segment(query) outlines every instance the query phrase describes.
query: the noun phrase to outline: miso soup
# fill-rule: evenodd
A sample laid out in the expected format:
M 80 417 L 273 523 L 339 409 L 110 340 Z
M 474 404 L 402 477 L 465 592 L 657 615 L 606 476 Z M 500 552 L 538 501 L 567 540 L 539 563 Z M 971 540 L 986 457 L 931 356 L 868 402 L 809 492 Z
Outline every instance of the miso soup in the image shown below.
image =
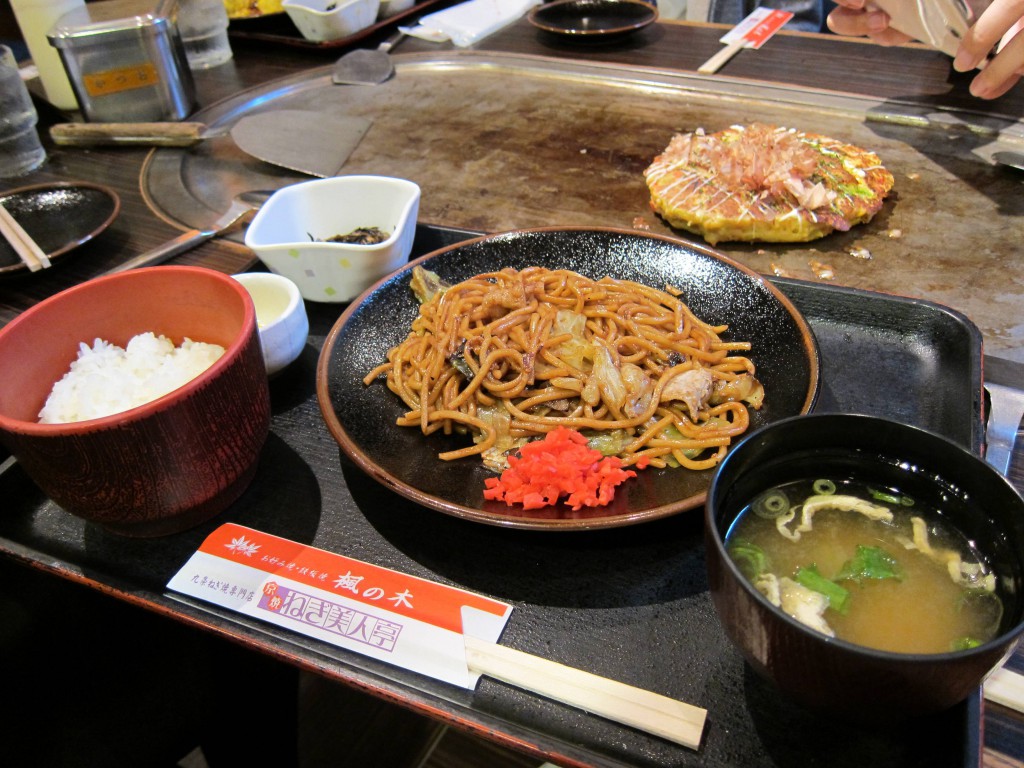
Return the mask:
M 787 484 L 765 492 L 743 511 L 726 537 L 726 548 L 743 573 L 766 598 L 789 615 L 824 634 L 869 647 L 898 653 L 941 653 L 972 647 L 992 639 L 998 631 L 1003 606 L 995 591 L 995 578 L 968 540 L 945 521 L 937 511 L 891 489 L 882 489 L 855 482 L 821 479 Z

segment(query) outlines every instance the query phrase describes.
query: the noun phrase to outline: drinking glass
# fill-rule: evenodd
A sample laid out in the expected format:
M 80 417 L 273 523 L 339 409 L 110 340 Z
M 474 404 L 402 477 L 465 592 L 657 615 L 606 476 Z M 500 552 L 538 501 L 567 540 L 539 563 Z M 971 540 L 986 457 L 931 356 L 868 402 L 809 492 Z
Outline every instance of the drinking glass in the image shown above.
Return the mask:
M 182 0 L 178 11 L 177 24 L 190 68 L 195 70 L 213 67 L 225 63 L 233 57 L 228 37 L 229 20 L 223 0 Z
M 46 156 L 37 131 L 38 116 L 27 88 L 21 77 L 17 62 L 10 47 L 0 45 L 0 177 L 13 177 L 28 173 L 41 165 Z

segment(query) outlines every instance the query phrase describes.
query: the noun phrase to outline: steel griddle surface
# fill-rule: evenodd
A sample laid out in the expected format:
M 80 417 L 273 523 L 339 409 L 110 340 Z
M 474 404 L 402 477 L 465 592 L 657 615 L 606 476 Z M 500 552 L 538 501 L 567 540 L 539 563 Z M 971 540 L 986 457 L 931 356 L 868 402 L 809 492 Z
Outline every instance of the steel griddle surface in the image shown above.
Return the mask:
M 814 261 L 831 268 L 838 284 L 917 296 L 964 309 L 985 334 L 988 353 L 1016 359 L 1024 345 L 1024 326 L 1019 325 L 1019 297 L 1024 294 L 1024 280 L 1017 257 L 1024 219 L 1019 173 L 993 166 L 987 159 L 997 147 L 1024 149 L 1024 128 L 1012 117 L 929 111 L 924 107 L 832 92 L 681 72 L 466 50 L 396 55 L 397 76 L 378 87 L 331 85 L 327 66 L 250 89 L 206 109 L 194 117 L 216 127 L 227 127 L 243 115 L 267 109 L 288 108 L 367 117 L 374 123 L 342 170 L 344 174 L 369 173 L 410 178 L 423 188 L 419 221 L 487 232 L 544 226 L 642 226 L 666 235 L 674 232 L 650 211 L 643 171 L 676 132 L 760 121 L 833 136 L 876 151 L 896 177 L 894 192 L 874 221 L 808 244 L 784 245 L 718 244 L 719 250 L 762 273 L 815 279 Z M 208 224 L 238 190 L 275 188 L 304 179 L 243 156 L 226 137 L 186 150 L 161 149 L 150 155 L 141 184 L 153 209 L 169 220 L 186 227 Z M 954 278 L 967 264 L 973 276 L 968 285 Z

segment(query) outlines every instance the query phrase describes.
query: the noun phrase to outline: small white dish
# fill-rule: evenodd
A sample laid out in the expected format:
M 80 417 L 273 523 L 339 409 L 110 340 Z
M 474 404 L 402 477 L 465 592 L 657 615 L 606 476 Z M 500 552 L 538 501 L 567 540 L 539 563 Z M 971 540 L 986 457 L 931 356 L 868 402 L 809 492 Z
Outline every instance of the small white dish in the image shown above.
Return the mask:
M 415 235 L 421 188 L 412 181 L 384 176 L 352 175 L 303 182 L 280 188 L 263 204 L 246 231 L 245 243 L 271 271 L 293 280 L 306 300 L 339 303 L 351 301 L 379 279 L 401 267 L 408 261 Z M 382 241 L 370 244 L 327 241 L 365 228 L 377 228 L 387 235 Z
M 325 42 L 345 38 L 371 25 L 376 21 L 380 5 L 380 0 L 284 0 L 282 7 L 305 39 L 314 42 Z
M 377 18 L 381 20 L 385 19 L 412 8 L 416 0 L 380 0 L 380 6 L 378 12 Z
M 280 275 L 262 272 L 251 272 L 233 275 L 234 279 L 242 284 L 253 300 L 264 360 L 268 375 L 276 374 L 298 358 L 306 344 L 309 330 L 308 318 L 300 292 L 294 282 Z

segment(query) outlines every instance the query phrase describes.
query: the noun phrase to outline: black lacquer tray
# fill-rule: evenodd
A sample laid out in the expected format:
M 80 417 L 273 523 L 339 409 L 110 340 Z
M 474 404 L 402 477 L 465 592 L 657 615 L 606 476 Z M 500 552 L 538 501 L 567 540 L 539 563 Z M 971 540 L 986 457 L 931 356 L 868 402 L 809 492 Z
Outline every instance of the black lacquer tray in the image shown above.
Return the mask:
M 189 532 L 153 540 L 125 539 L 73 518 L 43 496 L 13 461 L 0 465 L 0 553 L 238 641 L 254 649 L 429 714 L 543 754 L 558 765 L 767 767 L 974 766 L 981 764 L 981 691 L 950 711 L 922 720 L 869 730 L 816 718 L 787 702 L 752 673 L 725 638 L 707 595 L 700 510 L 626 528 L 572 533 L 510 530 L 459 519 L 422 508 L 378 484 L 342 458 L 320 415 L 314 389 L 318 349 L 344 307 L 310 303 L 311 339 L 301 358 L 272 381 L 273 423 L 257 477 L 241 499 L 219 518 Z M 709 718 L 701 749 L 692 751 L 484 678 L 475 692 L 461 690 L 166 591 L 164 586 L 214 527 L 228 521 L 509 601 L 515 607 L 501 643 L 708 708 Z M 927 302 L 794 280 L 774 279 L 811 323 L 822 353 L 822 389 L 817 409 L 879 414 L 927 427 L 980 452 L 982 447 L 981 334 L 958 312 Z M 476 234 L 420 225 L 414 250 L 416 256 Z

